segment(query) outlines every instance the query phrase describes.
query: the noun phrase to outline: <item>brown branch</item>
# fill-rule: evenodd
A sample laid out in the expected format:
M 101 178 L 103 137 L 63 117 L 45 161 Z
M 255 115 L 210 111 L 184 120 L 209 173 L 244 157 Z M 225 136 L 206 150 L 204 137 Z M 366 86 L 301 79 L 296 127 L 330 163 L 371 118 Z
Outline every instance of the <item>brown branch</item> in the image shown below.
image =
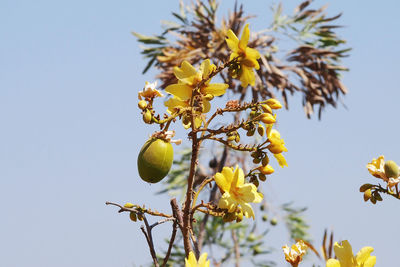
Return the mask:
M 165 267 L 169 259 L 172 249 L 175 239 L 178 226 L 178 224 L 176 220 L 175 219 L 173 226 L 173 228 L 171 236 L 169 243 L 167 252 L 165 257 L 163 261 L 162 267 Z
M 142 213 L 146 213 L 150 215 L 155 216 L 169 218 L 173 218 L 173 216 L 156 211 L 151 211 L 150 209 L 146 209 L 137 205 L 136 205 L 132 208 L 128 208 L 121 205 L 117 203 L 109 202 L 104 203 L 107 205 L 111 205 L 119 207 L 121 209 L 117 212 L 133 212 L 137 214 Z
M 235 267 L 239 267 L 240 266 L 239 262 L 240 260 L 240 256 L 239 245 L 237 237 L 235 230 L 236 229 L 232 229 L 231 232 L 232 238 L 234 243 L 234 247 L 235 263 Z
M 145 214 L 142 213 L 143 219 L 144 222 L 146 227 L 146 231 L 145 232 L 145 228 L 142 224 L 141 229 L 146 238 L 150 251 L 155 267 L 159 267 L 159 266 L 156 254 L 154 247 L 153 238 L 152 240 L 152 235 L 151 231 L 152 229 L 149 224 L 145 215 Z

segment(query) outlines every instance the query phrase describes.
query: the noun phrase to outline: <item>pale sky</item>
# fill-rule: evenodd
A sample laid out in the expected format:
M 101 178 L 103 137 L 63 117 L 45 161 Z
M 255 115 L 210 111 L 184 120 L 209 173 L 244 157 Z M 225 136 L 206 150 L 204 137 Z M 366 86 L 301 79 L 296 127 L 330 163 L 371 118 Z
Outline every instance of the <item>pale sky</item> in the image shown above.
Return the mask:
M 178 9 L 178 1 L 99 1 L 1 0 L 0 5 L 0 133 L 0 208 L 2 212 L 0 223 L 0 266 L 17 267 L 75 266 L 118 267 L 139 266 L 150 262 L 151 258 L 138 224 L 130 223 L 127 214 L 117 214 L 115 208 L 105 206 L 104 201 L 129 202 L 148 205 L 161 211 L 169 212 L 168 196 L 153 195 L 162 187 L 143 183 L 138 177 L 136 163 L 138 151 L 149 135 L 157 127 L 143 125 L 137 105 L 137 93 L 143 86 L 145 81 L 153 81 L 155 72 L 141 74 L 146 62 L 142 58 L 138 44 L 130 32 L 135 31 L 146 34 L 161 33 L 160 20 L 172 20 L 170 13 Z M 278 112 L 279 130 L 287 143 L 289 168 L 278 170 L 264 186 L 268 196 L 276 205 L 293 200 L 299 206 L 308 206 L 306 216 L 310 224 L 313 240 L 320 242 L 325 227 L 333 229 L 337 240 L 349 239 L 355 253 L 363 246 L 374 246 L 378 266 L 392 266 L 400 247 L 397 240 L 399 236 L 399 202 L 384 195 L 384 201 L 374 206 L 364 202 L 358 189 L 361 184 L 375 181 L 364 166 L 374 157 L 384 154 L 386 158 L 400 162 L 398 104 L 400 89 L 398 84 L 400 55 L 398 51 L 400 22 L 398 1 L 339 1 L 330 1 L 329 14 L 344 13 L 339 22 L 347 27 L 339 32 L 354 49 L 344 63 L 351 70 L 342 78 L 350 92 L 342 100 L 347 107 L 327 108 L 321 121 L 304 117 L 299 96 L 290 100 L 291 110 Z M 267 27 L 271 21 L 269 9 L 272 1 L 246 1 L 245 10 L 259 17 L 250 20 L 250 27 L 256 31 Z M 288 236 L 279 234 L 279 228 L 267 237 L 270 243 L 278 249 L 288 242 Z M 170 224 L 154 230 L 154 234 L 159 242 L 170 230 Z M 228 8 L 232 8 L 234 1 L 223 1 L 219 14 L 226 14 Z M 285 266 L 284 258 L 279 249 L 273 256 L 279 266 Z M 315 8 L 328 2 L 315 1 Z M 287 10 L 292 11 L 293 2 Z

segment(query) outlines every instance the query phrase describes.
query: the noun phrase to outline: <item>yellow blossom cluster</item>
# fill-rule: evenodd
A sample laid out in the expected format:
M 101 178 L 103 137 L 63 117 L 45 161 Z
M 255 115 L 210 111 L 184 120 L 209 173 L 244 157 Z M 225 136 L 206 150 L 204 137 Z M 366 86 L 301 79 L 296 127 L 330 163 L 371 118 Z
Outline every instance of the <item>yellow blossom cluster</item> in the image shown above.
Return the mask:
M 185 267 L 208 267 L 210 266 L 210 262 L 211 261 L 207 260 L 207 253 L 203 253 L 200 257 L 198 261 L 197 260 L 193 252 L 194 251 L 190 251 L 188 258 L 185 259 Z
M 393 161 L 387 161 L 385 162 L 383 154 L 376 159 L 374 158 L 371 162 L 367 164 L 367 168 L 371 175 L 372 175 L 377 178 L 382 179 L 385 183 L 386 181 L 388 188 L 392 188 L 400 183 L 400 171 L 398 165 Z
M 290 263 L 293 267 L 297 267 L 298 265 L 302 260 L 302 258 L 305 254 L 307 249 L 307 245 L 305 244 L 303 240 L 300 240 L 290 248 L 286 245 L 282 247 L 285 257 L 286 261 Z

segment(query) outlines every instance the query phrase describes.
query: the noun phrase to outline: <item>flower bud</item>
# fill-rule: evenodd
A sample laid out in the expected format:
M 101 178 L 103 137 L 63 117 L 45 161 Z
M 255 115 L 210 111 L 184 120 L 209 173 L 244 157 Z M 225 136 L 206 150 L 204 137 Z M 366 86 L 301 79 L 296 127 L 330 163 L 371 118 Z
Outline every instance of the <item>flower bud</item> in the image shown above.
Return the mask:
M 364 193 L 363 197 L 365 202 L 369 200 L 370 198 L 371 200 L 371 196 L 372 194 L 371 189 L 367 189 Z
M 268 219 L 268 216 L 267 215 L 263 215 L 262 218 L 262 219 L 265 223 Z
M 254 158 L 253 161 L 254 164 L 259 164 L 261 161 L 262 160 L 258 158 Z
M 388 178 L 397 178 L 399 175 L 399 171 L 400 173 L 399 167 L 394 161 L 390 160 L 388 161 L 386 161 L 384 167 L 385 173 Z
M 147 102 L 144 100 L 140 100 L 138 103 L 138 107 L 142 110 L 146 109 L 147 107 Z
M 259 180 L 264 181 L 262 182 L 266 181 L 266 175 L 265 175 L 261 173 L 262 174 L 259 174 L 258 178 L 259 176 Z
M 371 189 L 374 185 L 366 183 L 367 184 L 363 184 L 360 188 L 360 190 L 359 188 L 360 192 L 364 192 L 369 189 Z
M 137 218 L 139 221 L 143 221 L 143 215 L 141 214 L 137 214 Z
M 248 136 L 253 136 L 255 132 L 255 128 L 248 130 L 246 134 Z
M 233 135 L 230 136 L 226 139 L 229 141 L 233 141 L 237 138 Z
M 271 219 L 270 224 L 274 226 L 277 225 L 278 221 L 276 218 L 272 218 L 274 219 Z
M 133 208 L 134 206 L 134 204 L 128 202 L 129 203 L 127 203 L 123 206 L 126 208 Z
M 259 170 L 262 174 L 267 175 L 272 174 L 274 172 L 274 168 L 273 170 L 272 166 L 268 165 L 266 166 L 261 166 L 256 169 Z
M 137 216 L 135 212 L 130 212 L 130 219 L 135 222 L 137 221 Z
M 272 110 L 270 106 L 265 104 L 263 104 L 262 106 L 261 104 L 262 110 L 266 113 L 271 113 L 272 115 Z
M 269 163 L 269 159 L 267 155 L 265 155 L 265 156 L 262 160 L 262 164 L 263 166 L 267 166 Z
M 222 218 L 224 222 L 231 222 L 237 218 L 238 217 L 234 214 L 236 213 L 227 213 L 222 217 L 224 218 Z
M 260 115 L 260 119 L 263 123 L 267 124 L 271 124 L 276 122 L 276 120 L 274 116 L 272 114 L 268 113 L 264 113 Z
M 148 124 L 151 123 L 152 117 L 151 111 L 150 110 L 146 110 L 143 115 L 143 121 Z
M 280 102 L 277 100 L 272 98 L 265 101 L 265 103 L 272 109 L 278 109 L 282 108 L 282 106 Z
M 265 128 L 260 124 L 259 123 L 257 130 L 259 135 L 262 136 L 263 136 L 265 132 Z

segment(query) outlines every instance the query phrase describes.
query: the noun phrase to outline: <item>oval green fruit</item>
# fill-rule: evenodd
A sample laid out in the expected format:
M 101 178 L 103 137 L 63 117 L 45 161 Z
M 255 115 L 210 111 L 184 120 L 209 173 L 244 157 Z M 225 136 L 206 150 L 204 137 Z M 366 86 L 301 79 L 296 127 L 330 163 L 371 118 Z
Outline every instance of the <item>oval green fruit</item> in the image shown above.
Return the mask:
M 172 145 L 168 142 L 158 138 L 151 138 L 144 144 L 140 151 L 137 162 L 139 174 L 142 179 L 143 180 L 150 183 L 156 183 L 162 180 L 168 173 L 172 165 L 173 159 L 173 149 Z

